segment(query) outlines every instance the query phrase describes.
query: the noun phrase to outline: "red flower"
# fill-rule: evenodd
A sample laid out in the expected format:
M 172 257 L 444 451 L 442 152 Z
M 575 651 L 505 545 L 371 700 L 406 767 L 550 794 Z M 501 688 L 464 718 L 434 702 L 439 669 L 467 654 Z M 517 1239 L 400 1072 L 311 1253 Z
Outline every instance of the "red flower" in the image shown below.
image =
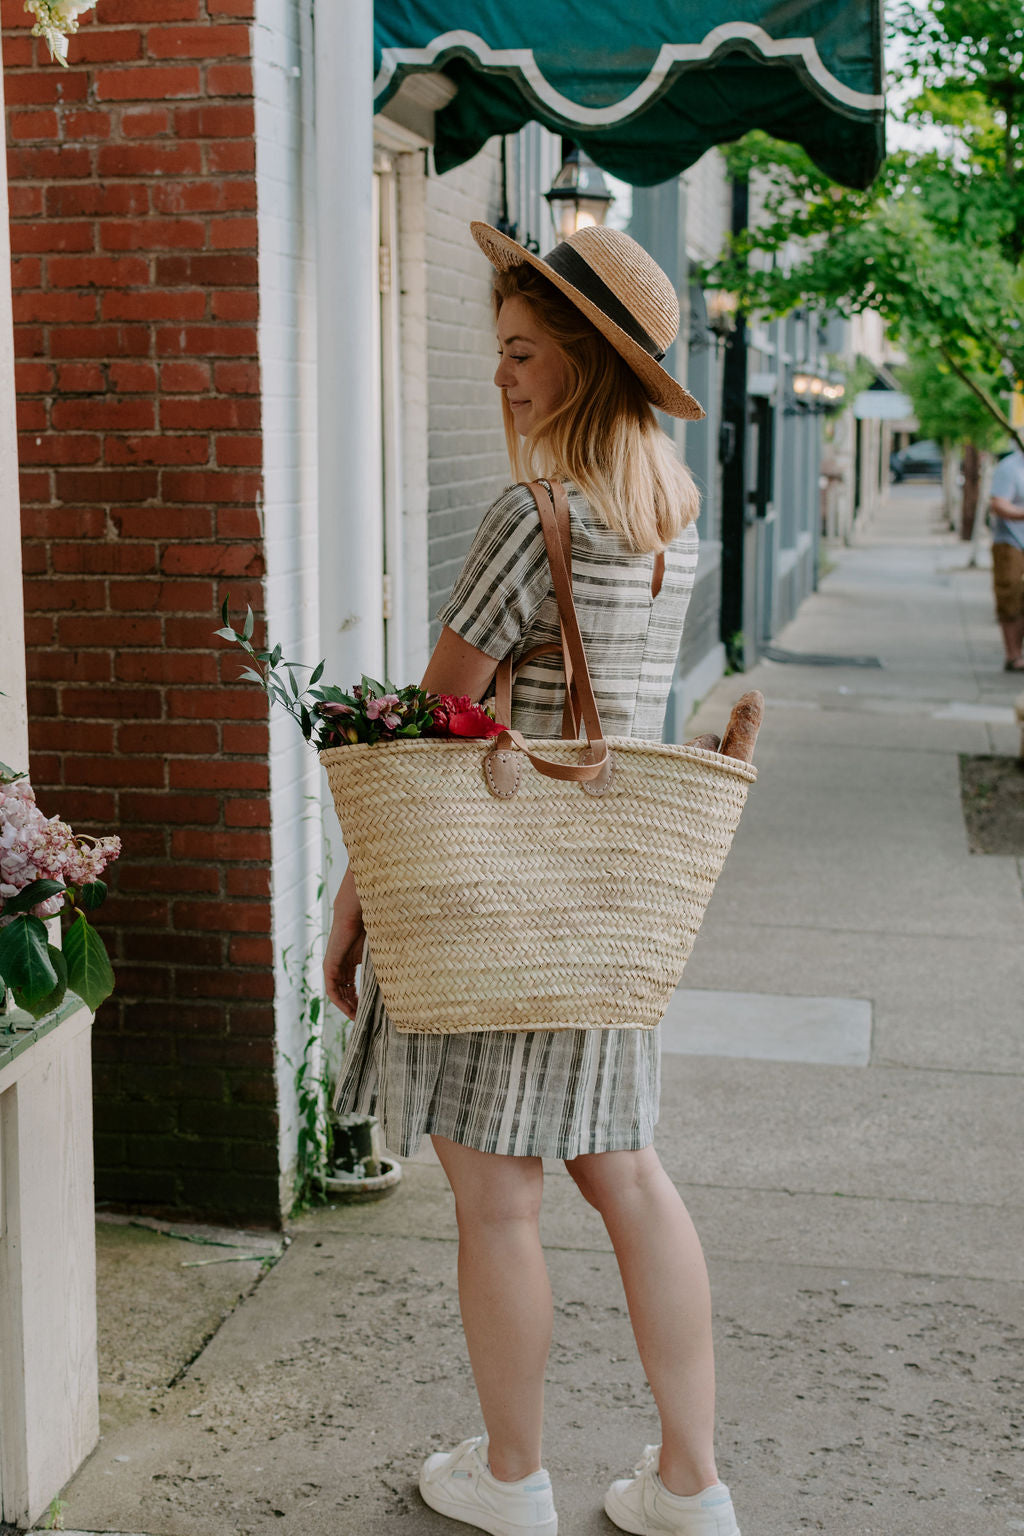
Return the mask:
M 506 728 L 493 720 L 487 712 L 477 705 L 468 710 L 461 710 L 450 714 L 448 722 L 448 734 L 455 737 L 488 738 L 499 734 Z
M 489 738 L 497 735 L 506 728 L 495 721 L 483 707 L 475 703 L 467 696 L 456 696 L 440 695 L 428 733 L 435 736 L 447 736 L 465 738 Z

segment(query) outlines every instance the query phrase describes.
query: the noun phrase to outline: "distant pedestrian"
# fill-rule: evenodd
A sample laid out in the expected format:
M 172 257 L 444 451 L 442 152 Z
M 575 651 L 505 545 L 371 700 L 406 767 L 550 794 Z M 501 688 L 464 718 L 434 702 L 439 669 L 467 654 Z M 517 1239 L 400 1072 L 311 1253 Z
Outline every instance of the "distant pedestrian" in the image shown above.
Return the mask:
M 604 1507 L 621 1530 L 672 1536 L 739 1536 L 729 1491 L 718 1479 L 713 1451 L 714 1371 L 708 1279 L 697 1233 L 653 1146 L 660 1082 L 659 1030 L 606 1027 L 464 1033 L 402 1034 L 390 1023 L 363 942 L 361 907 L 350 870 L 339 891 L 324 964 L 327 994 L 354 1022 L 342 1068 L 337 1108 L 378 1113 L 389 1145 L 407 1157 L 429 1133 L 455 1196 L 462 1319 L 486 1432 L 427 1458 L 420 1477 L 422 1498 L 434 1509 L 494 1536 L 556 1536 L 557 1516 L 541 1453 L 544 1378 L 553 1322 L 552 1298 L 538 1227 L 545 1157 L 561 1159 L 585 1199 L 600 1212 L 614 1246 L 642 1362 L 661 1418 L 661 1445 L 646 1448 L 633 1476 L 612 1483 Z M 651 407 L 695 419 L 702 409 L 660 364 L 678 329 L 678 305 L 670 280 L 635 242 L 617 230 L 583 229 L 542 260 L 490 226 L 475 223 L 472 233 L 494 266 L 499 388 L 513 473 L 520 480 L 562 481 L 568 494 L 575 603 L 606 734 L 659 740 L 697 561 L 697 493 Z M 487 510 L 441 620 L 444 627 L 421 686 L 432 692 L 484 697 L 499 661 L 510 652 L 516 660 L 558 637 L 558 616 L 536 503 L 524 484 L 507 489 Z M 565 692 L 560 660 L 544 653 L 525 665 L 510 723 L 531 737 L 560 736 Z M 364 960 L 357 1003 L 356 968 Z
M 1024 673 L 1024 531 L 1024 452 L 1017 449 L 1002 459 L 996 467 L 992 479 L 990 505 L 993 553 L 993 584 L 997 618 L 1002 631 L 1005 651 L 1004 670 Z

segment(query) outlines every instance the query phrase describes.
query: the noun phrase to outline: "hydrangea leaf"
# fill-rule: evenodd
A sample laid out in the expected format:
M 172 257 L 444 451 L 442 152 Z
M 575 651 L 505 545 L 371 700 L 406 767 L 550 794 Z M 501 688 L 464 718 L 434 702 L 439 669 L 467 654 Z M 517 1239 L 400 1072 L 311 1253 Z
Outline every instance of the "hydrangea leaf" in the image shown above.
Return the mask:
M 35 996 L 18 987 L 12 988 L 15 1003 L 38 1020 L 58 1007 L 65 995 L 68 983 L 67 964 L 61 949 L 48 944 L 47 953 L 57 976 L 57 982 L 51 991 L 41 996 Z
M 82 913 L 78 913 L 64 937 L 64 952 L 68 968 L 68 986 L 94 1011 L 113 990 L 115 979 L 103 942 Z
M 0 972 L 9 988 L 22 998 L 21 1006 L 28 1006 L 28 1000 L 42 999 L 54 989 L 58 982 L 58 974 L 50 957 L 46 927 L 41 919 L 22 913 L 0 931 Z
M 80 889 L 78 898 L 81 906 L 87 910 L 94 910 L 103 904 L 107 894 L 107 884 L 101 880 L 94 880 L 83 885 Z
M 50 897 L 64 891 L 65 887 L 61 882 L 48 879 L 38 879 L 26 886 L 14 896 L 5 898 L 3 905 L 3 915 L 9 916 L 28 911 Z

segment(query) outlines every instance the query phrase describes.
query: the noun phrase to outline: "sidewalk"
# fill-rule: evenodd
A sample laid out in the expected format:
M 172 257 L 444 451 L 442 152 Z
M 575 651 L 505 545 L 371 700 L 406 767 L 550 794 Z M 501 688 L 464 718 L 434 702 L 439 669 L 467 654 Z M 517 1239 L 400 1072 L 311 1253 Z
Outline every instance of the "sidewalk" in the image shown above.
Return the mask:
M 744 1536 L 984 1536 L 1024 1530 L 1019 1441 L 1024 1243 L 1021 1189 L 1021 1075 L 1024 1070 L 1024 903 L 1021 861 L 968 855 L 959 804 L 957 753 L 1016 752 L 1012 704 L 1021 680 L 1003 673 L 986 572 L 965 570 L 966 548 L 934 527 L 934 491 L 899 487 L 864 545 L 838 553 L 836 567 L 777 643 L 790 652 L 881 658 L 883 668 L 769 662 L 715 688 L 690 730 L 721 729 L 734 696 L 757 685 L 768 699 L 757 786 L 667 1024 L 660 1149 L 701 1230 L 712 1275 L 719 1349 L 719 1469 L 733 1488 Z M 297 1221 L 284 1254 L 260 1281 L 260 1259 L 183 1273 L 217 1279 L 205 1317 L 241 1302 L 216 1328 L 183 1296 L 176 1338 L 156 1271 L 127 1314 L 116 1227 L 102 1245 L 112 1284 L 102 1284 L 106 1434 L 64 1495 L 67 1530 L 183 1536 L 447 1536 L 457 1529 L 424 1508 L 413 1489 L 421 1457 L 478 1430 L 458 1316 L 453 1211 L 440 1170 L 425 1153 L 382 1205 L 319 1212 Z M 548 1181 L 544 1220 L 556 1306 L 546 1458 L 556 1485 L 562 1536 L 613 1536 L 600 1504 L 606 1482 L 628 1470 L 657 1429 L 602 1224 L 556 1164 Z M 165 1255 L 165 1268 L 214 1250 Z

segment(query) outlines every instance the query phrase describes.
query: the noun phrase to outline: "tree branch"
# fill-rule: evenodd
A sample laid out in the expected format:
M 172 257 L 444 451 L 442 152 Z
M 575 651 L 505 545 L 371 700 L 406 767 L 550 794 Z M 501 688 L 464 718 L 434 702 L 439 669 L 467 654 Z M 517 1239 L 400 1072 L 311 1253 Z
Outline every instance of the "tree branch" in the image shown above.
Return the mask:
M 1005 414 L 995 402 L 957 362 L 947 347 L 940 343 L 939 349 L 946 362 L 962 381 L 976 396 L 988 412 L 1009 434 L 1020 451 L 1024 453 L 1024 440 Z

